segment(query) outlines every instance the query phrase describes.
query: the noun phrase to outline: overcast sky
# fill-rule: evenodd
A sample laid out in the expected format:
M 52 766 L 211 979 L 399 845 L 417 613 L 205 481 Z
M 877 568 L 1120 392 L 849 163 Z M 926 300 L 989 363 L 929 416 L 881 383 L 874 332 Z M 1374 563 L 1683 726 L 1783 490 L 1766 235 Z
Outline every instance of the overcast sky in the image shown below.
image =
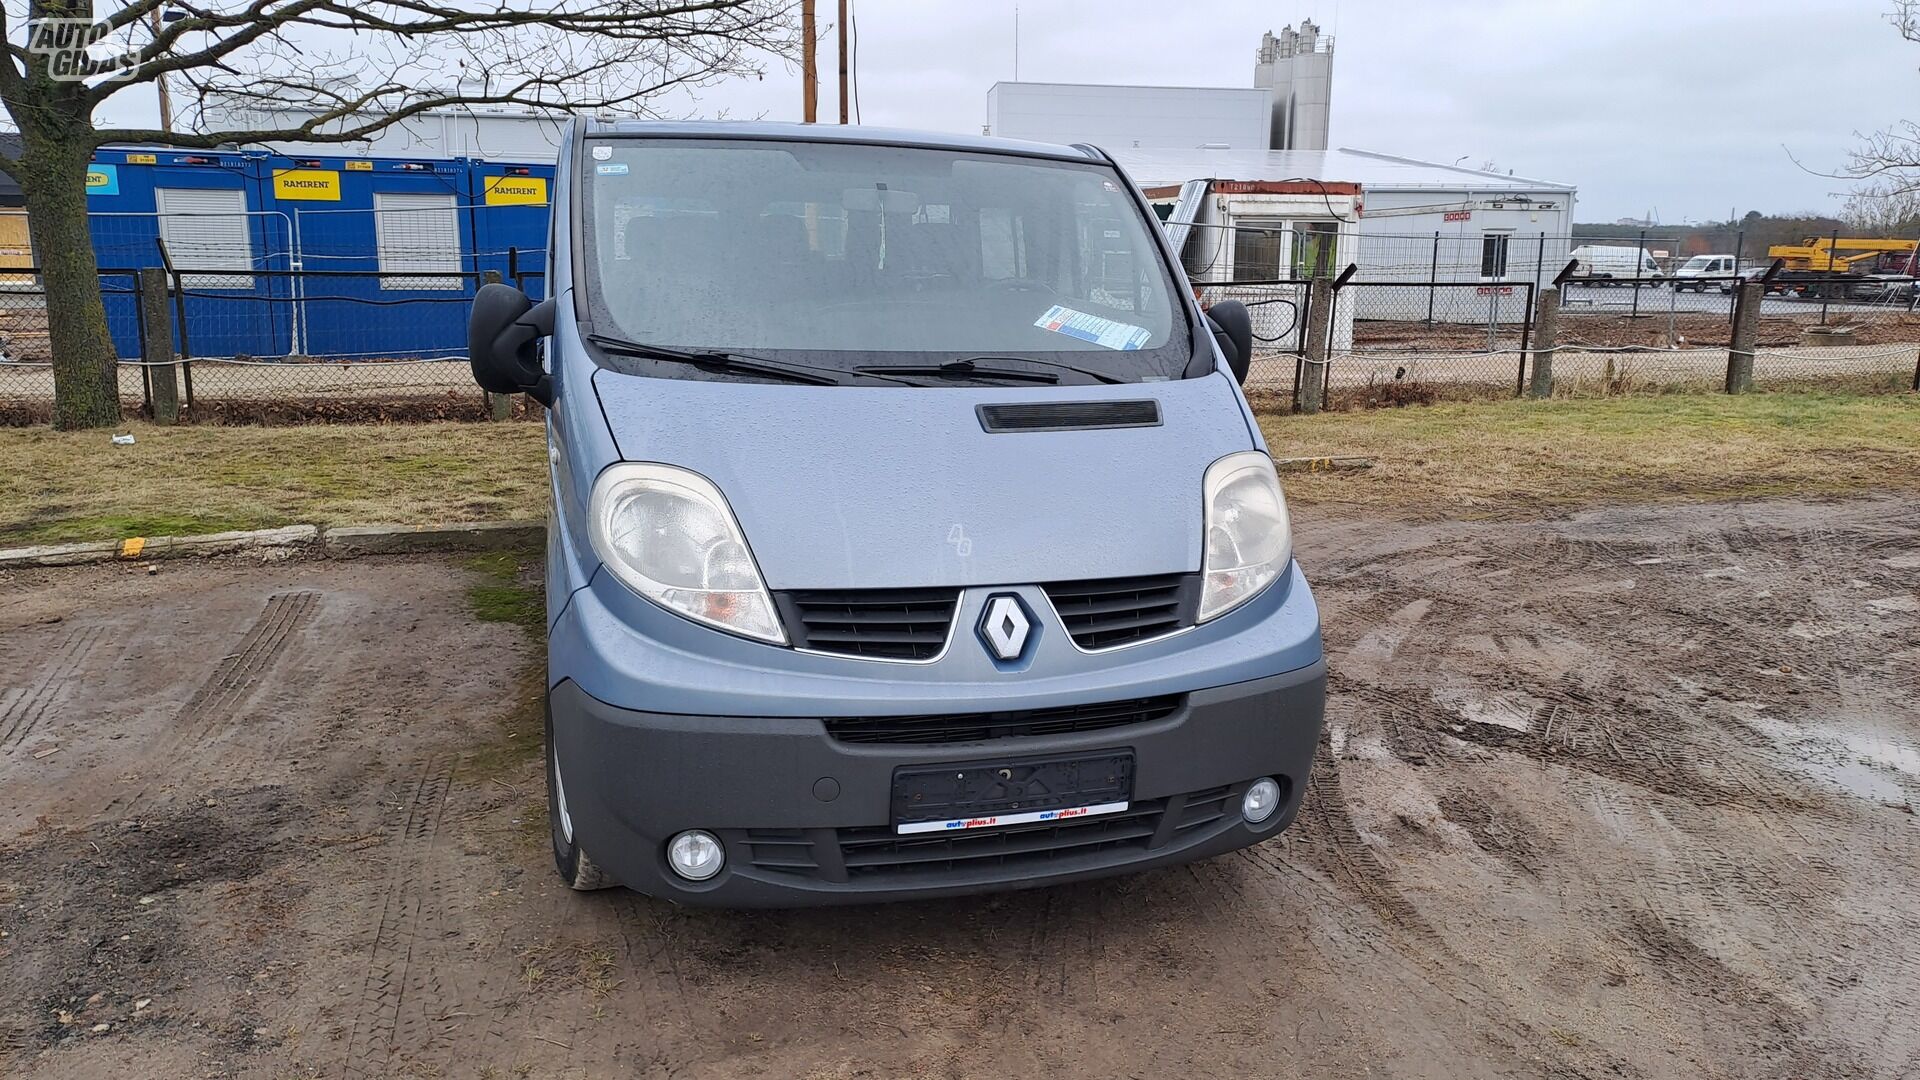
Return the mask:
M 1788 151 L 1811 169 L 1840 167 L 1855 134 L 1920 116 L 1920 46 L 1903 41 L 1886 20 L 1887 0 L 1313 0 L 1019 0 L 1019 77 L 1038 81 L 1251 86 L 1254 51 L 1263 32 L 1309 16 L 1336 37 L 1331 143 L 1450 163 L 1460 158 L 1579 187 L 1578 220 L 1597 221 L 1656 213 L 1664 223 L 1724 218 L 1731 212 L 1835 211 L 1845 184 L 1796 167 Z M 977 133 L 985 121 L 987 89 L 997 80 L 1014 78 L 1015 0 L 857 0 L 859 98 L 864 122 Z M 660 105 L 678 115 L 800 119 L 798 71 L 776 61 L 762 80 L 735 81 Z M 145 88 L 108 104 L 112 120 L 150 123 L 155 113 Z M 836 118 L 833 41 L 822 42 L 822 119 Z M 820 0 L 823 34 L 829 28 L 835 0 Z
M 1483 2 L 1407 0 L 1204 0 L 1020 0 L 1019 76 L 1038 81 L 1251 86 L 1254 51 L 1263 32 L 1309 16 L 1336 36 L 1331 143 L 1450 163 L 1458 159 L 1579 186 L 1578 218 L 1604 221 L 1656 211 L 1663 222 L 1725 218 L 1730 211 L 1835 210 L 1843 182 L 1809 174 L 1789 159 L 1789 150 L 1809 167 L 1830 171 L 1840 165 L 1855 133 L 1920 115 L 1920 45 L 1906 43 L 1887 22 L 1885 0 L 1514 0 Z M 986 92 L 994 81 L 1014 78 L 1014 0 L 856 0 L 861 115 L 867 123 L 978 132 L 986 119 Z M 799 119 L 799 75 L 774 68 L 763 82 L 703 90 L 701 112 Z M 823 44 L 822 119 L 836 118 L 831 40 Z

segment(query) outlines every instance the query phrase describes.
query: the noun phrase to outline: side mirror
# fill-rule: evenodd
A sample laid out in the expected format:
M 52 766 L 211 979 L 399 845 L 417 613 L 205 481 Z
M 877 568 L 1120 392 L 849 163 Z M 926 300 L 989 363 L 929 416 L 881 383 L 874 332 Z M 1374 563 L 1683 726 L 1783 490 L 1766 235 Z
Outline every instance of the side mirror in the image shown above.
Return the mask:
M 474 296 L 469 323 L 469 362 L 475 382 L 488 393 L 505 394 L 524 392 L 545 405 L 553 404 L 552 384 L 543 370 L 537 348 L 538 339 L 552 335 L 554 327 L 554 302 L 551 298 L 536 305 L 521 290 L 498 282 L 483 285 Z
M 1250 313 L 1242 302 L 1235 300 L 1223 300 L 1212 305 L 1206 314 L 1212 331 L 1237 380 L 1243 385 L 1248 377 L 1252 357 L 1253 339 Z

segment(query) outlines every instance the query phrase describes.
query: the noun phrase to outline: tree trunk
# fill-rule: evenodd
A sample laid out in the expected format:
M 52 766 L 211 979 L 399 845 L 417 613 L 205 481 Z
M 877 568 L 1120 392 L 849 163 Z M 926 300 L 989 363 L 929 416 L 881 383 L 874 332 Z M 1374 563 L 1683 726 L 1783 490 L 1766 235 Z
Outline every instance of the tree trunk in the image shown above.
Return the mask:
M 90 145 L 32 145 L 40 141 L 30 136 L 15 170 L 25 197 L 32 242 L 44 289 L 55 388 L 53 422 L 60 430 L 114 426 L 121 418 L 117 361 L 107 322 L 89 227 L 85 172 L 90 156 Z

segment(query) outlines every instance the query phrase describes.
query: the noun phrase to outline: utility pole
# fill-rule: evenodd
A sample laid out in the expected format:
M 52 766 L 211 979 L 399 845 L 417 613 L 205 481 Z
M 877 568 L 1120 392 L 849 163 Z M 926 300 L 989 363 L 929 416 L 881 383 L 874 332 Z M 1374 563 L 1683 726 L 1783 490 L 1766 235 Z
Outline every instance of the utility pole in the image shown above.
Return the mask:
M 161 130 L 170 134 L 173 130 L 173 116 L 171 108 L 167 76 L 163 72 L 155 79 Z M 156 40 L 162 31 L 162 13 L 157 5 L 149 11 L 150 21 Z
M 838 43 L 839 123 L 846 126 L 849 122 L 849 49 L 848 16 L 849 0 L 838 0 L 838 14 L 837 19 Z
M 815 0 L 802 0 L 803 68 L 803 122 L 809 124 L 815 123 L 817 119 L 817 104 L 818 82 L 816 59 Z

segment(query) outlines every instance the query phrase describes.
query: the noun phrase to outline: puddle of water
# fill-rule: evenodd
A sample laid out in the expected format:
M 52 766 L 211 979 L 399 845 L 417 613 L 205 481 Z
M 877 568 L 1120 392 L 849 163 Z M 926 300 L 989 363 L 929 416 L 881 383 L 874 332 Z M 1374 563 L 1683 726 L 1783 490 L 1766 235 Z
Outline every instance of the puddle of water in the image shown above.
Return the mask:
M 1773 740 L 1788 767 L 1833 789 L 1867 800 L 1897 807 L 1911 805 L 1907 786 L 1920 779 L 1920 748 L 1867 733 L 1845 731 L 1824 725 L 1795 725 L 1758 713 L 1742 719 L 1749 727 Z
M 1876 736 L 1856 734 L 1845 737 L 1845 746 L 1865 761 L 1920 778 L 1920 749 L 1900 744 Z
M 1920 553 L 1897 556 L 1885 559 L 1883 563 L 1889 567 L 1897 569 L 1920 569 Z
M 1910 595 L 1903 595 L 1868 601 L 1868 606 L 1877 610 L 1889 612 L 1911 612 L 1920 611 L 1920 598 Z

